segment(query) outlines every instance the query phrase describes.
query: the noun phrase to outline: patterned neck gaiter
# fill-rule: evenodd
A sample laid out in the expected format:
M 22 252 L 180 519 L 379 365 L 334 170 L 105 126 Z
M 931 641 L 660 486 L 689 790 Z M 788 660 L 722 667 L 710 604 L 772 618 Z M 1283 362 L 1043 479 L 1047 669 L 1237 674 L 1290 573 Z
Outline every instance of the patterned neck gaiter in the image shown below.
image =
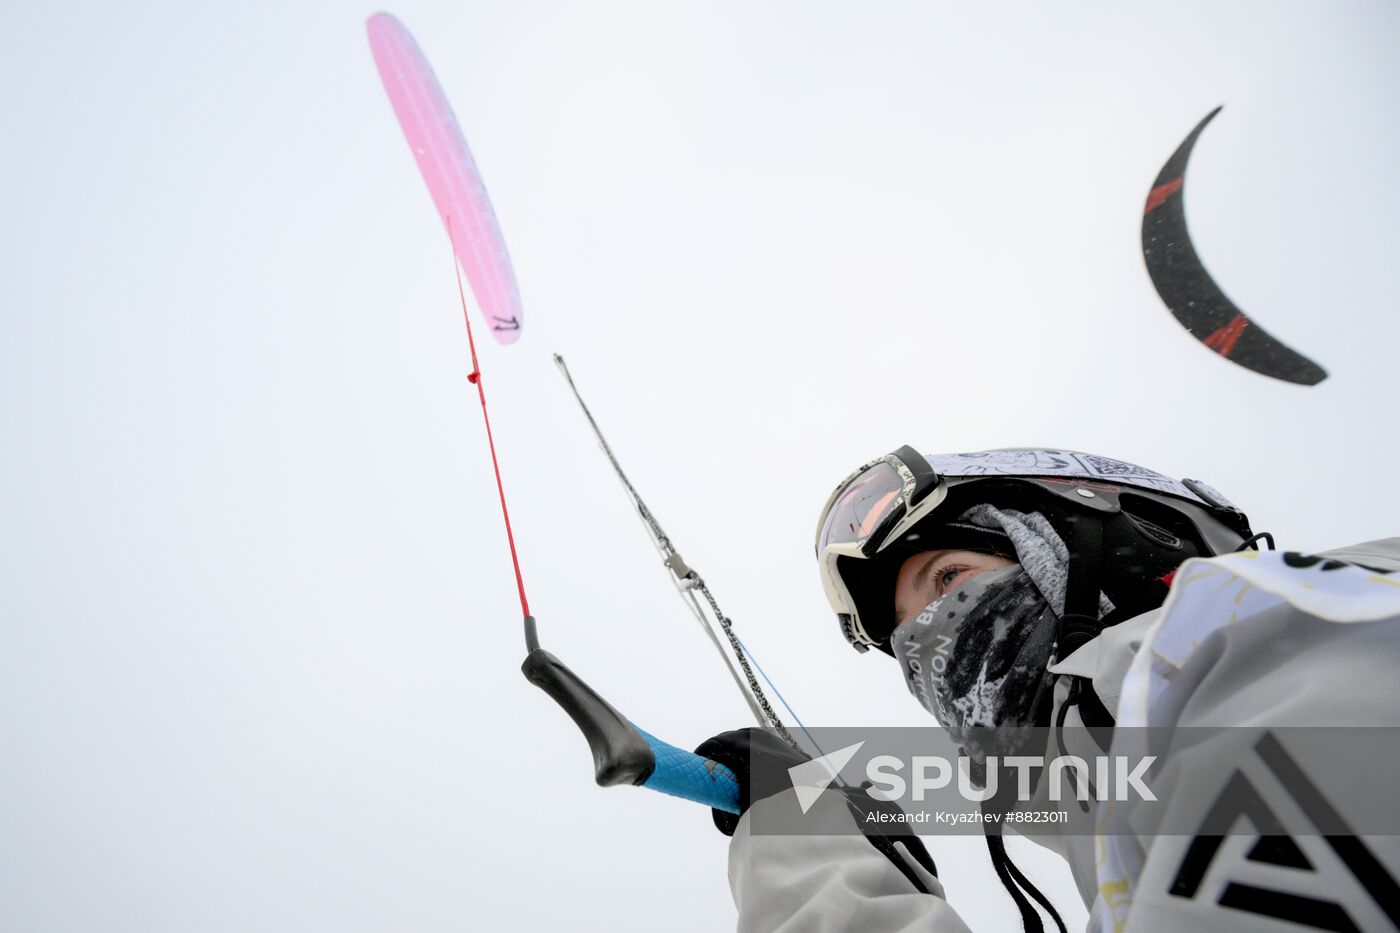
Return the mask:
M 1049 724 L 1039 720 L 1047 714 L 1054 677 L 1048 673 L 1056 636 L 1057 616 L 1025 570 L 1019 564 L 978 575 L 934 603 L 894 631 L 890 646 L 901 665 L 910 691 L 974 760 L 984 761 L 986 755 L 1017 754 L 1032 728 Z

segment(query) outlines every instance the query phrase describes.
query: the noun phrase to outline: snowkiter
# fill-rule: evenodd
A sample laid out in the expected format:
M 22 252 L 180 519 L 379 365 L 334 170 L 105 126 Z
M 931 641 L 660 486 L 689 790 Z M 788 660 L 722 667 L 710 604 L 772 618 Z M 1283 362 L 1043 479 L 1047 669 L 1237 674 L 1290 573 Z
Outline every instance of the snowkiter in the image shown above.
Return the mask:
M 1114 822 L 1114 812 L 1094 812 L 1098 834 L 1032 837 L 1066 859 L 1095 930 L 1360 930 L 1400 928 L 1400 835 L 1378 824 L 1400 784 L 1400 757 L 1380 751 L 1347 762 L 1323 761 L 1288 743 L 1295 727 L 1400 727 L 1400 537 L 1311 555 L 1262 549 L 1244 513 L 1210 486 L 1105 457 L 1063 450 L 1015 449 L 924 457 L 907 446 L 860 468 L 837 487 L 822 512 L 815 546 L 825 590 L 850 645 L 892 657 L 914 696 L 965 749 L 986 734 L 1071 734 L 1094 743 L 1084 754 L 1117 754 L 1149 725 L 1174 737 L 1195 734 L 1189 727 L 1221 727 L 1237 744 L 1172 742 L 1153 790 L 1165 807 L 1205 809 L 1217 821 L 1194 833 L 1155 834 Z M 883 833 L 813 836 L 754 832 L 755 814 L 764 807 L 791 806 L 792 788 L 755 801 L 746 787 L 740 817 L 715 813 L 716 824 L 732 836 L 728 871 L 742 931 L 956 931 L 968 928 L 948 900 L 918 837 Z M 1063 927 L 1052 907 L 1007 858 L 999 836 L 988 834 L 994 865 L 1029 929 L 1042 929 L 1041 910 Z M 785 754 L 776 739 L 756 729 L 718 735 L 697 749 L 747 779 L 751 750 Z M 814 806 L 854 814 L 877 805 L 859 788 L 832 788 Z M 1035 800 L 1017 806 L 1056 807 L 1037 787 Z M 1220 802 L 1246 800 L 1239 814 Z

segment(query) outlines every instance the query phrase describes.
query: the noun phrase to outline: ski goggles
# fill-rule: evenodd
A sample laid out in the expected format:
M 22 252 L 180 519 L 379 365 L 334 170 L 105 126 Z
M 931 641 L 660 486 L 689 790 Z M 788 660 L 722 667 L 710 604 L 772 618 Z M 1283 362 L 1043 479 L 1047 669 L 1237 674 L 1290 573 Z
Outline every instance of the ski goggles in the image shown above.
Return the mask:
M 945 497 L 947 485 L 922 455 L 907 445 L 884 457 L 867 463 L 844 480 L 829 497 L 818 524 L 815 547 L 828 599 L 836 612 L 846 639 L 861 652 L 882 644 L 884 639 L 874 638 L 861 619 L 849 572 L 852 562 L 869 560 L 910 531 L 918 522 L 932 512 Z

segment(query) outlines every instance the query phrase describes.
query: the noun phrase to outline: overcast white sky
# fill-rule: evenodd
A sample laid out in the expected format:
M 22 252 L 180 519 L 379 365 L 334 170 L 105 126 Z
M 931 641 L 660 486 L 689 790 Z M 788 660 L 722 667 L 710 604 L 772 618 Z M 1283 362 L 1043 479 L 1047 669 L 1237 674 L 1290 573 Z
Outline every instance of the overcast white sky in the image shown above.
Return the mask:
M 809 549 L 818 507 L 849 468 L 906 442 L 929 451 L 1037 444 L 1088 449 L 1211 481 L 1293 550 L 1336 546 L 1400 531 L 1394 480 L 1400 166 L 1400 8 L 1392 3 L 999 4 L 995 14 L 960 3 L 552 3 L 499 1 L 392 6 L 431 58 L 476 155 L 511 250 L 527 313 L 522 342 L 481 348 L 527 583 L 546 643 L 644 727 L 684 746 L 745 722 L 746 710 L 683 607 L 548 358 L 562 351 L 636 485 L 809 725 L 927 722 L 889 660 L 850 652 L 826 608 Z M 0 64 L 0 252 L 5 293 L 0 338 L 0 928 L 31 931 L 712 930 L 732 926 L 723 840 L 700 808 L 643 791 L 594 788 L 587 750 L 568 719 L 518 675 L 523 646 L 445 237 L 377 79 L 362 27 L 373 7 L 306 1 L 223 4 L 45 2 L 9 8 Z M 1256 320 L 1332 372 L 1312 390 L 1270 381 L 1221 361 L 1187 336 L 1156 299 L 1138 253 L 1142 202 L 1159 168 L 1197 119 L 1224 103 L 1193 159 L 1186 204 L 1198 248 L 1223 288 Z M 975 930 L 1011 930 L 1013 912 L 976 839 L 931 841 L 953 903 Z M 1084 917 L 1065 872 L 1024 845 L 1013 849 L 1069 916 Z

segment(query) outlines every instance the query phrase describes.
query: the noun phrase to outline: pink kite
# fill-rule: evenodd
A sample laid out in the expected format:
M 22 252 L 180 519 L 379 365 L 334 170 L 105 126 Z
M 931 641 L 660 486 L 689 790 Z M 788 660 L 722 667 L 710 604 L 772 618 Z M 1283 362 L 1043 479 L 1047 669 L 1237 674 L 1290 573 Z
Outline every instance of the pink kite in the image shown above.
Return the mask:
M 521 302 L 507 251 L 484 186 L 457 121 L 431 67 L 407 29 L 391 15 L 380 12 L 366 21 L 370 46 L 384 86 L 425 181 L 448 232 L 455 253 L 498 343 L 510 344 L 520 336 L 522 321 Z

